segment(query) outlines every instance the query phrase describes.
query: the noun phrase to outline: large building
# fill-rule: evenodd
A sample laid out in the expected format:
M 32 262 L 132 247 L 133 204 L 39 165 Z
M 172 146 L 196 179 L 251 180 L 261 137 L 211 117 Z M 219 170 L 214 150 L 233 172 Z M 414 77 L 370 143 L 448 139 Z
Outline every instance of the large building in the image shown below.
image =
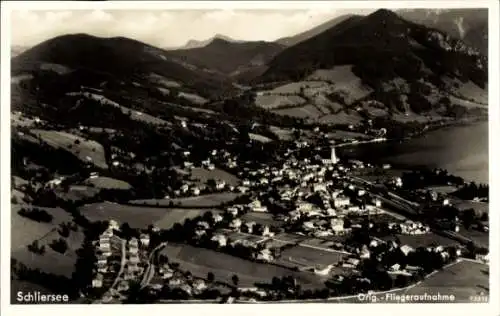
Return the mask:
M 335 147 L 331 147 L 330 158 L 328 159 L 322 159 L 323 164 L 336 164 L 338 163 L 338 159 L 336 155 Z

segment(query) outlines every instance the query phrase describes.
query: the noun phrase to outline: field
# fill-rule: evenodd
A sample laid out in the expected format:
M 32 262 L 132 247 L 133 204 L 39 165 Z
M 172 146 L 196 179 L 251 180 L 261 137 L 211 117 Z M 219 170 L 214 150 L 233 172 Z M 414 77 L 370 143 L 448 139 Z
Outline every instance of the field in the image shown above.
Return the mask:
M 189 271 L 196 277 L 206 278 L 208 272 L 214 273 L 216 281 L 221 281 L 227 283 L 232 284 L 232 276 L 236 274 L 239 278 L 238 287 L 253 287 L 256 282 L 263 283 L 270 283 L 274 276 L 278 277 L 291 275 L 295 277 L 302 286 L 304 288 L 318 287 L 323 286 L 323 281 L 310 273 L 298 272 L 268 264 L 258 263 L 246 260 L 222 253 L 211 250 L 184 245 L 170 243 L 161 252 L 168 256 L 170 262 L 175 262 L 179 263 L 181 268 Z
M 279 264 L 283 264 L 287 266 L 305 267 L 309 267 L 313 268 L 317 266 L 323 266 L 337 263 L 341 260 L 344 255 L 340 253 L 325 251 L 308 247 L 300 246 L 295 246 L 295 247 L 287 249 L 283 252 L 280 257 L 276 262 Z
M 322 114 L 314 105 L 308 104 L 303 106 L 291 108 L 283 109 L 273 110 L 274 113 L 281 115 L 287 115 L 293 117 L 304 118 L 308 118 L 315 119 L 323 115 Z
M 249 222 L 253 221 L 260 224 L 265 225 L 270 225 L 268 226 L 279 224 L 279 222 L 275 221 L 273 218 L 272 214 L 268 213 L 258 212 L 248 212 L 242 216 L 242 220 Z
M 151 207 L 147 207 L 124 205 L 116 204 L 108 202 L 98 203 L 85 205 L 81 209 L 82 214 L 91 221 L 115 219 L 120 224 L 127 222 L 132 228 L 145 228 L 152 224 L 164 229 L 170 229 L 176 222 L 183 223 L 186 218 L 193 218 L 197 216 L 202 215 L 207 211 L 218 212 L 217 210 L 209 209 L 171 209 Z
M 414 248 L 421 247 L 426 247 L 432 245 L 432 244 L 445 246 L 456 245 L 459 243 L 449 238 L 440 236 L 436 234 L 432 233 L 421 235 L 400 235 L 402 234 L 395 235 L 401 240 L 401 244 L 410 246 Z M 388 239 L 392 239 L 390 236 Z
M 31 208 L 33 206 L 16 204 L 17 205 L 11 205 L 11 249 L 16 250 L 22 248 L 31 243 L 35 240 L 41 238 L 57 228 L 60 223 L 72 221 L 72 217 L 62 209 L 56 208 L 52 208 L 36 207 L 39 209 L 43 209 L 53 216 L 53 219 L 51 223 L 40 223 L 19 215 L 18 212 L 21 208 Z
M 168 213 L 167 209 L 147 207 L 123 205 L 109 202 L 88 204 L 80 208 L 81 213 L 87 218 L 92 221 L 105 221 L 110 219 L 114 219 L 120 224 L 127 222 L 132 228 L 145 228 L 149 225 L 161 219 Z
M 330 124 L 358 124 L 362 121 L 362 117 L 356 112 L 352 112 L 348 113 L 344 111 L 338 113 L 326 115 L 321 117 L 319 120 L 321 123 Z
M 310 80 L 319 80 L 328 81 L 333 83 L 335 87 L 335 91 L 341 91 L 346 93 L 346 103 L 351 104 L 356 101 L 367 96 L 372 90 L 368 88 L 362 84 L 361 79 L 356 76 L 352 71 L 352 65 L 345 65 L 341 66 L 337 66 L 331 69 L 323 69 L 317 70 L 307 78 Z
M 270 126 L 270 130 L 281 140 L 285 140 L 285 141 L 293 139 L 293 134 L 292 130 L 288 129 L 286 129 L 274 126 Z
M 347 138 L 364 139 L 368 139 L 369 137 L 368 135 L 360 133 L 348 131 L 338 130 L 333 131 L 335 132 L 329 132 L 328 135 L 330 139 L 336 139 L 341 140 Z
M 199 208 L 204 208 L 217 207 L 224 203 L 232 201 L 240 195 L 240 193 L 235 193 L 227 192 L 225 193 L 219 193 L 203 195 L 191 197 L 182 198 L 166 199 L 158 199 L 138 200 L 130 201 L 130 203 L 137 205 L 143 205 L 158 206 L 170 206 L 171 201 L 178 206 L 186 207 Z
M 273 140 L 269 138 L 259 134 L 249 133 L 249 136 L 252 140 L 264 143 L 267 143 L 272 141 Z
M 477 215 L 481 215 L 481 214 L 485 213 L 489 214 L 489 203 L 478 202 L 463 200 L 452 198 L 451 201 L 455 207 L 456 206 L 459 210 L 465 210 L 470 208 L 474 209 Z
M 223 170 L 216 168 L 214 170 L 210 170 L 203 168 L 193 168 L 191 171 L 192 179 L 200 182 L 201 183 L 206 183 L 207 180 L 212 179 L 217 179 L 225 181 L 227 185 L 233 186 L 237 186 L 240 181 L 237 177 Z
M 393 120 L 403 123 L 414 122 L 414 121 L 422 123 L 432 121 L 433 118 L 409 112 L 408 115 L 403 114 L 401 113 L 393 114 L 392 117 Z
M 157 125 L 167 125 L 168 122 L 148 114 L 133 110 L 129 108 L 123 106 L 109 99 L 102 95 L 88 92 L 83 93 L 79 92 L 72 92 L 67 95 L 78 96 L 82 96 L 87 98 L 93 100 L 99 101 L 100 103 L 105 105 L 119 108 L 122 112 L 122 113 L 126 114 L 130 113 L 130 118 L 134 120 Z
M 100 190 L 98 188 L 94 188 L 89 186 L 75 185 L 71 185 L 66 193 L 62 190 L 56 190 L 55 192 L 58 197 L 67 201 L 70 200 L 74 201 L 78 201 L 84 199 L 93 197 L 98 194 Z
M 488 91 L 486 87 L 486 89 L 482 89 L 470 81 L 464 83 L 456 79 L 451 79 L 447 78 L 447 82 L 449 86 L 453 85 L 455 83 L 458 87 L 453 86 L 451 89 L 457 97 L 464 97 L 468 99 L 472 100 L 479 105 L 488 105 Z
M 482 232 L 475 229 L 471 227 L 468 231 L 465 227 L 461 226 L 459 234 L 471 239 L 476 243 L 481 246 L 484 247 L 489 247 L 489 233 L 487 232 Z
M 282 233 L 275 236 L 275 239 L 291 243 L 295 243 L 303 241 L 309 238 L 307 237 L 294 234 L 286 233 Z
M 126 190 L 131 189 L 131 185 L 126 182 L 119 180 L 107 177 L 98 177 L 96 178 L 90 178 L 84 181 L 84 185 L 89 185 L 99 189 L 121 189 Z
M 154 73 L 150 73 L 148 78 L 151 82 L 155 83 L 160 84 L 168 88 L 177 88 L 181 87 L 181 84 L 177 82 L 166 78 L 160 75 Z
M 322 81 L 314 81 L 310 80 L 312 81 L 302 81 L 289 83 L 281 86 L 277 87 L 270 91 L 270 93 L 275 94 L 298 94 L 302 91 L 300 90 L 311 89 L 316 89 L 324 87 L 329 85 L 326 82 Z
M 259 95 L 256 97 L 255 104 L 260 107 L 271 110 L 281 108 L 283 107 L 298 106 L 305 104 L 307 101 L 303 98 L 297 95 L 281 95 L 272 94 L 268 95 Z
M 187 218 L 191 219 L 204 214 L 209 211 L 213 213 L 220 213 L 220 210 L 212 209 L 169 209 L 162 218 L 154 222 L 154 225 L 162 229 L 170 229 L 176 223 L 183 223 Z
M 431 295 L 439 293 L 442 294 L 453 294 L 456 298 L 455 302 L 466 303 L 471 303 L 469 297 L 473 295 L 478 295 L 481 293 L 489 294 L 489 267 L 483 264 L 467 261 L 462 261 L 436 273 L 418 285 L 410 289 L 403 291 L 406 294 L 427 294 Z
M 201 105 L 207 103 L 208 101 L 204 98 L 198 95 L 190 93 L 183 92 L 179 92 L 179 97 L 183 98 L 188 100 L 194 104 Z
M 57 230 L 59 224 L 63 222 L 71 222 L 72 219 L 68 213 L 61 209 L 42 208 L 54 217 L 52 223 L 39 223 L 30 219 L 21 216 L 17 213 L 20 208 L 26 206 L 12 205 L 11 221 L 11 256 L 31 268 L 40 268 L 42 271 L 70 277 L 74 270 L 74 266 L 77 257 L 75 252 L 82 244 L 84 237 L 80 227 L 77 232 L 71 231 L 70 236 L 65 239 L 69 248 L 65 254 L 61 254 L 52 250 L 49 245 L 54 239 L 58 239 L 60 236 Z M 37 255 L 31 252 L 26 247 L 30 244 L 37 239 L 40 245 L 45 245 L 45 253 L 42 255 Z
M 31 131 L 41 138 L 47 144 L 55 148 L 60 148 L 68 151 L 83 161 L 88 161 L 86 157 L 90 157 L 92 163 L 101 168 L 107 169 L 108 167 L 106 162 L 104 150 L 102 145 L 92 140 L 88 141 L 78 136 L 64 132 L 56 131 L 49 131 L 36 129 Z M 79 145 L 74 143 L 80 141 Z M 71 148 L 67 147 L 71 144 Z

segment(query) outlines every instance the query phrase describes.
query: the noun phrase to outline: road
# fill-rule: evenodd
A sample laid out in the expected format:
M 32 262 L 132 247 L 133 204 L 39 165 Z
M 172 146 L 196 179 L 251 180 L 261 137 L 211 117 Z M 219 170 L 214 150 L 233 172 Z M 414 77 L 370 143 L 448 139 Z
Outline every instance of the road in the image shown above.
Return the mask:
M 302 243 L 298 243 L 298 245 L 304 247 L 323 251 L 348 255 L 349 255 L 353 254 L 345 251 L 343 251 L 337 250 L 329 248 L 321 247 Z M 279 239 L 273 236 L 274 237 L 268 237 L 267 241 L 269 239 L 280 242 L 287 244 L 293 244 L 294 242 L 292 241 Z M 239 232 L 239 234 L 249 236 L 255 237 L 256 235 L 251 234 L 247 233 Z M 234 232 L 233 231 L 225 229 L 227 230 L 225 231 L 232 232 Z
M 384 203 L 389 205 L 393 207 L 401 213 L 401 214 L 409 219 L 418 219 L 420 214 L 419 210 L 412 207 L 409 205 L 415 205 L 417 208 L 421 206 L 419 204 L 412 201 L 407 200 L 391 192 L 389 193 L 391 197 L 399 201 L 395 201 L 386 197 L 377 194 L 371 193 L 374 196 L 380 199 Z M 474 242 L 473 240 L 458 233 L 450 230 L 435 228 L 437 227 L 431 227 L 432 232 L 448 238 L 453 239 L 461 243 L 466 244 L 470 242 Z M 350 176 L 349 178 L 359 183 L 360 182 L 365 184 L 372 188 L 374 184 L 368 181 L 354 176 Z
M 115 287 L 119 280 L 123 272 L 125 266 L 126 260 L 126 241 L 123 239 L 121 239 L 121 259 L 120 268 L 114 281 L 110 288 L 111 291 L 114 287 Z
M 153 262 L 155 252 L 164 247 L 167 245 L 167 242 L 162 242 L 152 250 L 148 258 L 148 265 L 144 273 L 143 272 L 143 277 L 140 284 L 141 284 L 141 289 L 147 286 L 151 280 L 154 276 L 155 272 L 155 266 Z

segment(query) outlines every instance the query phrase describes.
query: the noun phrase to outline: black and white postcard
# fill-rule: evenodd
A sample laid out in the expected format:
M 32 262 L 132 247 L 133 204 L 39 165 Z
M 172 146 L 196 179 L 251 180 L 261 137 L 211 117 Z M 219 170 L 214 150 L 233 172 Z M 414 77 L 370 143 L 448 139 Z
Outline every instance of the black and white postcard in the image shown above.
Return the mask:
M 2 182 L 2 305 L 9 316 L 24 305 L 90 305 L 75 312 L 89 314 L 93 306 L 139 304 L 154 305 L 174 315 L 206 303 L 206 314 L 225 315 L 223 304 L 234 304 L 230 313 L 337 313 L 343 309 L 374 311 L 397 309 L 399 314 L 427 307 L 430 314 L 498 315 L 498 206 L 489 184 L 495 185 L 495 130 L 498 119 L 498 3 L 494 1 L 391 2 L 307 2 L 216 2 L 64 1 L 52 2 L 2 2 Z

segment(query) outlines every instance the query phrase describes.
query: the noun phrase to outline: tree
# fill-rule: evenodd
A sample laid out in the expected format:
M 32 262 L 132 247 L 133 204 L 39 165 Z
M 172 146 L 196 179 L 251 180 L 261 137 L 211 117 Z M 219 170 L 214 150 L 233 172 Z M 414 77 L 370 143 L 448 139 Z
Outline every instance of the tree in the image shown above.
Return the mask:
M 462 220 L 463 224 L 466 229 L 469 229 L 473 222 L 475 218 L 475 211 L 472 209 L 468 209 L 462 212 Z
M 237 287 L 239 282 L 239 278 L 235 273 L 232 277 L 232 282 L 235 287 Z
M 481 214 L 480 221 L 489 221 L 489 216 L 487 212 L 484 212 Z
M 212 272 L 208 272 L 207 277 L 208 282 L 212 283 L 214 281 L 215 277 L 213 273 Z

